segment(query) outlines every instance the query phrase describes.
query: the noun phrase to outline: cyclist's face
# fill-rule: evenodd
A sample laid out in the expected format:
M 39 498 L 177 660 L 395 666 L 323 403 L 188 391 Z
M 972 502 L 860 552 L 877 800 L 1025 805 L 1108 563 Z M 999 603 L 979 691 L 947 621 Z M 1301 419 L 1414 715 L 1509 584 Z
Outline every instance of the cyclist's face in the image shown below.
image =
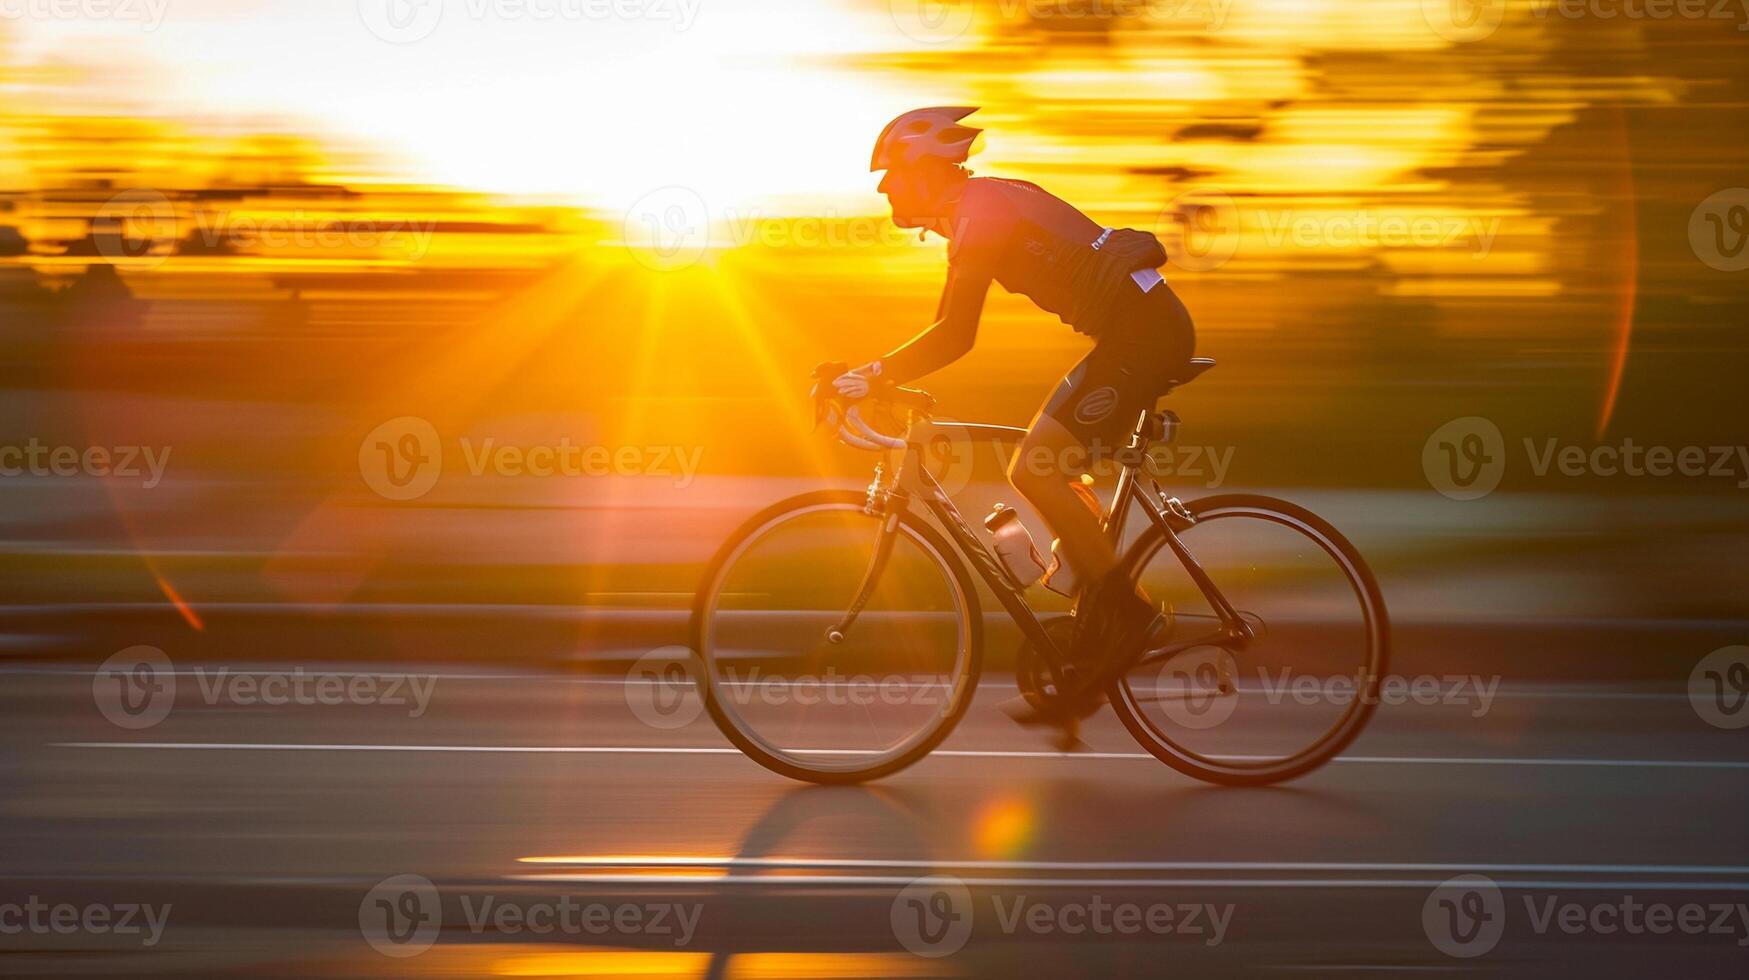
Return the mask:
M 884 175 L 877 189 L 888 198 L 893 214 L 893 220 L 899 227 L 910 228 L 924 227 L 934 215 L 935 208 L 928 184 L 917 172 L 890 168 Z

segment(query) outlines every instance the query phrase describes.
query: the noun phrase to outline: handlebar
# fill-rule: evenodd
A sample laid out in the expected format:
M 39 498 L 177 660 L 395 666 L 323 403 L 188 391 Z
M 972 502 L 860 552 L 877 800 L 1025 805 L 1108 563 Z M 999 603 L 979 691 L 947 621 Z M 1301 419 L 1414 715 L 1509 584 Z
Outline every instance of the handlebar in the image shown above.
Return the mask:
M 848 371 L 849 367 L 841 362 L 825 362 L 815 367 L 812 395 L 816 404 L 816 423 L 829 418 L 837 422 L 837 437 L 852 447 L 873 451 L 902 450 L 907 446 L 904 439 L 886 435 L 873 428 L 861 415 L 862 402 L 885 403 L 925 415 L 934 405 L 934 397 L 920 389 L 872 383 L 868 394 L 859 399 L 849 399 L 832 389 L 832 381 Z

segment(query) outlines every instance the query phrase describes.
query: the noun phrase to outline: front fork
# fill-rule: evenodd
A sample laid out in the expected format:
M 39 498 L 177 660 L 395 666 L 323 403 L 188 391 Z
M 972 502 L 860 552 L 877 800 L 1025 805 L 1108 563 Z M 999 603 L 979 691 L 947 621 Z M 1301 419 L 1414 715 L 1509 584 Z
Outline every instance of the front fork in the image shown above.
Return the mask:
M 826 631 L 826 639 L 833 644 L 840 644 L 871 598 L 890 558 L 898 531 L 902 508 L 886 507 L 882 516 L 882 523 L 872 558 L 854 598 L 843 617 Z M 875 487 L 871 486 L 870 507 L 875 505 Z M 877 468 L 876 485 L 879 480 L 879 472 Z

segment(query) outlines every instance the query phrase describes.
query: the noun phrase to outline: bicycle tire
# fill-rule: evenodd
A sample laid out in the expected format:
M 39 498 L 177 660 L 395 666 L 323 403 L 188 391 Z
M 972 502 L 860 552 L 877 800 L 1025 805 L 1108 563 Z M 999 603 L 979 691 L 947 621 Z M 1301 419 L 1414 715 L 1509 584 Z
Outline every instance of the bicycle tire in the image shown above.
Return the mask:
M 1336 726 L 1303 751 L 1271 765 L 1209 766 L 1197 760 L 1207 757 L 1184 748 L 1154 730 L 1144 718 L 1124 676 L 1114 681 L 1108 693 L 1113 709 L 1137 743 L 1175 770 L 1204 781 L 1229 786 L 1262 786 L 1293 779 L 1321 767 L 1347 747 L 1365 727 L 1377 705 L 1379 689 L 1390 661 L 1390 620 L 1375 577 L 1356 548 L 1331 525 L 1303 507 L 1277 498 L 1246 494 L 1223 494 L 1197 500 L 1186 506 L 1198 522 L 1222 516 L 1254 516 L 1272 520 L 1305 533 L 1344 568 L 1365 617 L 1369 644 L 1368 683 Z M 1150 526 L 1125 553 L 1124 566 L 1136 580 L 1150 558 L 1165 544 L 1165 534 L 1156 526 Z
M 982 667 L 983 625 L 976 588 L 967 569 L 945 539 L 932 525 L 905 511 L 899 515 L 901 533 L 909 533 L 943 567 L 958 593 L 969 639 L 963 670 L 954 682 L 961 695 L 934 724 L 934 728 L 903 754 L 863 769 L 811 769 L 770 751 L 736 725 L 734 712 L 727 710 L 717 689 L 717 680 L 707 645 L 716 595 L 728 572 L 728 566 L 750 539 L 787 518 L 826 507 L 864 509 L 866 496 L 854 491 L 825 490 L 800 495 L 773 504 L 748 519 L 727 539 L 707 566 L 696 594 L 689 626 L 689 643 L 696 669 L 695 681 L 710 717 L 725 737 L 749 758 L 770 770 L 794 780 L 824 784 L 853 784 L 889 776 L 923 759 L 951 733 L 969 708 Z

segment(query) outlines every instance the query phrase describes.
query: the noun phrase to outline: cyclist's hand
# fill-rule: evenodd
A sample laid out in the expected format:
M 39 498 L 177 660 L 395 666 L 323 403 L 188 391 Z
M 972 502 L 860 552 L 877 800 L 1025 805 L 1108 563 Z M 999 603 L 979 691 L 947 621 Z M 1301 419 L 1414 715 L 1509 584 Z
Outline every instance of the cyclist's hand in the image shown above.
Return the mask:
M 860 399 L 868 395 L 872 385 L 872 379 L 880 374 L 880 363 L 876 361 L 840 375 L 833 380 L 833 386 L 840 396 L 853 400 Z

